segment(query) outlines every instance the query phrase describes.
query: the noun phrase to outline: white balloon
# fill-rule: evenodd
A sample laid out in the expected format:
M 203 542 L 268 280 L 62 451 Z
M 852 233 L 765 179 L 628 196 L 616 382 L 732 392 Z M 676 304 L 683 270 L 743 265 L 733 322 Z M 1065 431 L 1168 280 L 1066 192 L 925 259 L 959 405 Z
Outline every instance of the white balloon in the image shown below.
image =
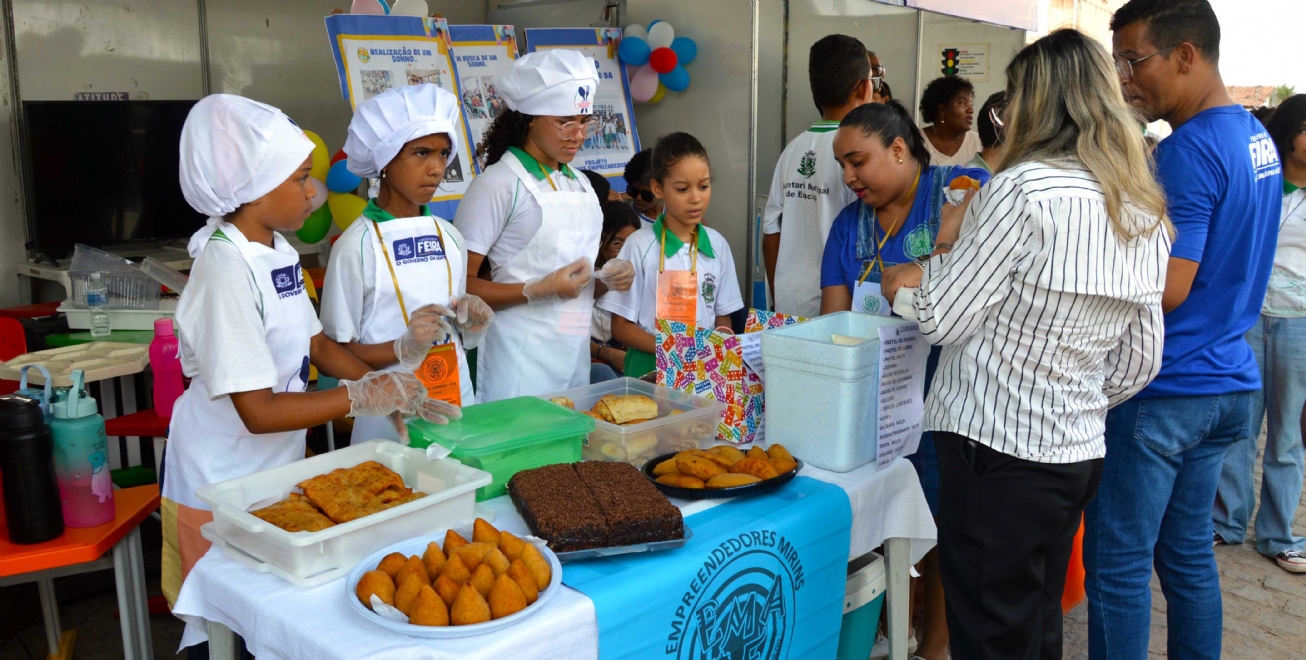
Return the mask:
M 663 21 L 654 25 L 648 31 L 648 41 L 651 49 L 655 50 L 662 47 L 670 47 L 675 37 L 674 28 L 668 23 Z
M 633 24 L 626 27 L 623 34 L 623 38 L 637 38 L 647 40 L 649 35 L 648 32 L 644 26 L 637 24 Z
M 391 10 L 391 15 L 410 16 L 417 16 L 422 17 L 430 15 L 427 4 L 425 0 L 395 0 L 392 5 Z
M 631 94 L 633 99 L 637 102 L 648 102 L 657 92 L 659 81 L 657 72 L 653 69 L 651 65 L 646 64 L 639 68 L 634 77 L 630 80 Z
M 314 195 L 312 199 L 312 210 L 316 211 L 322 207 L 327 201 L 328 190 L 325 183 L 315 178 L 310 177 L 310 181 L 314 189 Z

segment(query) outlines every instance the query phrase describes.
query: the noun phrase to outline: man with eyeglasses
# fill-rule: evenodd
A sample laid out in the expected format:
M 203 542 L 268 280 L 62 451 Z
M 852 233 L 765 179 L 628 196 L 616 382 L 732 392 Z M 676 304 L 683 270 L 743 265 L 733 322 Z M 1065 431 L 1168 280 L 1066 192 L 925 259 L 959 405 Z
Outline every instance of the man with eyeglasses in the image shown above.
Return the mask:
M 1257 363 L 1244 336 L 1257 322 L 1266 292 L 1276 243 L 1282 181 L 1278 151 L 1260 123 L 1228 97 L 1218 69 L 1220 27 L 1208 0 L 1131 0 L 1116 12 L 1112 21 L 1114 59 L 1126 98 L 1149 120 L 1166 120 L 1175 131 L 1155 149 L 1157 176 L 1167 193 L 1167 211 L 1177 231 L 1167 269 L 1163 304 L 1166 334 L 1159 375 L 1141 393 L 1110 410 L 1106 424 L 1106 458 L 1098 494 L 1086 511 L 1085 563 L 1090 625 L 1090 658 L 1146 659 L 1152 609 L 1149 582 L 1155 568 L 1167 601 L 1169 657 L 1190 659 L 1219 658 L 1221 651 L 1222 609 L 1219 577 L 1212 548 L 1211 510 L 1225 453 L 1237 442 L 1255 442 L 1252 398 L 1262 388 Z
M 652 193 L 650 185 L 651 175 L 651 149 L 646 149 L 632 156 L 624 170 L 623 177 L 628 185 L 626 193 L 631 199 L 632 206 L 639 215 L 640 219 L 648 226 L 652 226 L 662 211 L 661 201 Z

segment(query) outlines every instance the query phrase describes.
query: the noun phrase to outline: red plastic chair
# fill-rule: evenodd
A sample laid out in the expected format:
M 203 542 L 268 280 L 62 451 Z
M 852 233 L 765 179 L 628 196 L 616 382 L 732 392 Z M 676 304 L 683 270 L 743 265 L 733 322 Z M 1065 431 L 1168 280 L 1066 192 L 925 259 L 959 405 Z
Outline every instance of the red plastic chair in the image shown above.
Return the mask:
M 25 332 L 21 323 L 14 318 L 0 317 L 0 362 L 5 362 L 27 353 Z M 18 381 L 0 380 L 0 394 L 9 394 L 18 390 Z

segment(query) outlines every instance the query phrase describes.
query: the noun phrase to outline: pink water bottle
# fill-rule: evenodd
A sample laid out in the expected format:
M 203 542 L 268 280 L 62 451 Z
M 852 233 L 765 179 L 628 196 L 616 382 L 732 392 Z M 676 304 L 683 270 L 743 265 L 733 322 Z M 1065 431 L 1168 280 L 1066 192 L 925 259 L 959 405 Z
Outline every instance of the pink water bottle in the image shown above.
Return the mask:
M 179 357 L 179 342 L 174 333 L 172 318 L 161 318 L 154 321 L 154 337 L 149 348 L 150 363 L 153 374 L 153 391 L 154 411 L 160 418 L 170 418 L 176 401 L 184 390 L 182 369 Z

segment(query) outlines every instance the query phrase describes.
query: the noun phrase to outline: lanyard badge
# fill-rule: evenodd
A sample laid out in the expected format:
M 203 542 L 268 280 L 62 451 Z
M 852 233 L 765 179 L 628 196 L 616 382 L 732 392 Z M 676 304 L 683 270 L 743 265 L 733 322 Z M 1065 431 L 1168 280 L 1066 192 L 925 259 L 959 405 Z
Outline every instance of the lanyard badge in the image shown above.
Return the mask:
M 659 253 L 660 259 L 657 286 L 655 318 L 684 323 L 687 328 L 697 328 L 698 288 L 698 281 L 696 269 L 698 229 L 696 227 L 690 245 L 691 263 L 691 271 L 665 271 L 665 239 L 666 229 L 664 224 L 660 238 Z

